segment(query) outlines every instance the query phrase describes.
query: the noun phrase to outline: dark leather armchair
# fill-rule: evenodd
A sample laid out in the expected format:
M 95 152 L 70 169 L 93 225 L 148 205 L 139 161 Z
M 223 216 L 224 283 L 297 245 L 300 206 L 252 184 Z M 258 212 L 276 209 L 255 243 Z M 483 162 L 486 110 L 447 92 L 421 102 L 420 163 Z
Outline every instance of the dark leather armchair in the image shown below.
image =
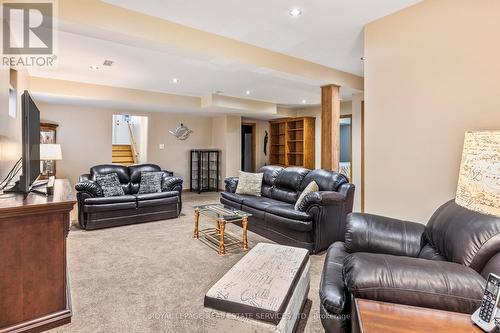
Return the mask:
M 120 165 L 100 165 L 92 167 L 89 174 L 84 174 L 79 177 L 79 181 L 76 185 L 78 205 L 78 215 L 80 227 L 87 230 L 137 223 L 173 218 L 179 217 L 182 207 L 182 179 L 171 176 L 171 172 L 163 170 L 162 183 L 162 192 L 139 194 L 139 186 L 141 178 L 141 172 L 155 172 L 162 171 L 159 166 L 152 164 L 140 164 L 127 167 Z M 104 197 L 101 188 L 95 181 L 97 175 L 109 174 L 116 173 L 118 177 L 125 194 L 121 196 Z
M 489 273 L 500 274 L 500 218 L 471 211 L 458 205 L 453 201 L 449 201 L 437 210 L 426 225 L 367 214 L 352 214 L 347 217 L 345 242 L 336 242 L 329 248 L 325 261 L 320 287 L 320 303 L 321 319 L 326 332 L 357 332 L 356 320 L 351 321 L 350 317 L 355 315 L 353 298 L 362 298 L 471 314 L 480 306 L 485 280 Z
M 258 172 L 263 173 L 263 179 L 261 187 L 261 196 L 240 195 L 235 193 L 239 178 L 232 177 L 225 179 L 226 191 L 221 194 L 221 203 L 251 213 L 249 229 L 281 244 L 303 247 L 314 253 L 327 249 L 329 245 L 336 241 L 343 240 L 346 216 L 352 211 L 354 192 L 354 185 L 349 183 L 345 175 L 329 170 L 310 170 L 299 167 L 264 166 Z M 299 196 L 308 184 L 313 181 L 317 183 L 320 191 L 308 194 L 304 199 L 298 210 L 293 209 Z

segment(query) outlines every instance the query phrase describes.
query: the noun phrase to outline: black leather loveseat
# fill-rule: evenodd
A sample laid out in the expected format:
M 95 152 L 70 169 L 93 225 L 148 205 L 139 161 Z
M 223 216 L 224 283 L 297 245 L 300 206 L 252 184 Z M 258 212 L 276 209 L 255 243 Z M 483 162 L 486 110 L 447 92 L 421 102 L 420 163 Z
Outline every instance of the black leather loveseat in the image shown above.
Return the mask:
M 231 177 L 225 180 L 227 190 L 221 194 L 221 203 L 253 214 L 249 219 L 248 229 L 281 244 L 290 245 L 305 248 L 314 253 L 327 249 L 329 245 L 344 238 L 345 217 L 352 211 L 354 192 L 354 185 L 350 184 L 345 176 L 337 172 L 319 169 L 313 170 L 297 167 L 264 166 L 258 172 L 263 174 L 263 180 L 261 188 L 261 196 L 240 195 L 235 193 L 239 178 Z M 306 196 L 299 210 L 295 210 L 294 206 L 300 194 L 311 181 L 315 181 L 319 187 L 320 191 L 311 193 Z
M 170 176 L 170 172 L 163 171 L 161 187 L 163 192 L 138 194 L 141 177 L 141 172 L 155 172 L 162 171 L 159 166 L 152 164 L 140 164 L 127 167 L 120 165 L 107 164 L 92 167 L 89 174 L 84 174 L 79 177 L 79 181 L 76 185 L 79 212 L 78 216 L 80 227 L 87 230 L 152 221 L 179 217 L 182 206 L 181 196 L 183 179 Z M 116 173 L 124 191 L 125 195 L 119 196 L 104 197 L 101 188 L 95 181 L 97 175 L 106 175 L 104 174 Z
M 360 298 L 472 314 L 480 305 L 486 279 L 489 273 L 500 274 L 500 218 L 471 211 L 458 205 L 453 201 L 449 201 L 437 210 L 426 225 L 398 220 L 369 214 L 352 214 L 347 218 L 345 242 L 336 242 L 327 251 L 320 287 L 320 309 L 322 323 L 327 333 L 359 332 L 353 298 Z

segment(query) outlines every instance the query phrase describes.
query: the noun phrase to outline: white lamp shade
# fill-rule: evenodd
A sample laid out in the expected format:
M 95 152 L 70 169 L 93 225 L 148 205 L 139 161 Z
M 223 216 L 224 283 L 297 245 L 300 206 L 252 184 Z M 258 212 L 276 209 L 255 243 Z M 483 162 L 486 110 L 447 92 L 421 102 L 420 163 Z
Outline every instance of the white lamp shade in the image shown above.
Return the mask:
M 464 146 L 462 158 L 456 197 L 455 201 L 459 205 L 474 211 L 495 216 L 500 216 L 500 131 L 485 131 L 481 132 L 467 132 L 465 136 Z
M 60 144 L 40 144 L 40 160 L 62 160 L 62 153 Z

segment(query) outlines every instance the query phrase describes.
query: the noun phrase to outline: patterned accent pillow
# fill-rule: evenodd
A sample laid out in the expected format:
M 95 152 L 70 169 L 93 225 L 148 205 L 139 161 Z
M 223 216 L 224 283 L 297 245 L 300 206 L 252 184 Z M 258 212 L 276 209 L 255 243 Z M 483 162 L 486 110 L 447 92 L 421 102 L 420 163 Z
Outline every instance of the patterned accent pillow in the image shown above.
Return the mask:
M 150 193 L 154 193 L 161 192 L 161 182 L 163 174 L 163 172 L 141 172 L 141 177 L 138 194 Z
M 125 195 L 124 191 L 119 180 L 117 173 L 109 173 L 111 174 L 99 175 L 96 176 L 96 182 L 98 183 L 102 190 L 104 197 L 118 196 Z
M 237 187 L 235 193 L 240 194 L 244 194 L 256 196 L 261 196 L 261 190 L 263 175 L 263 173 L 250 173 L 239 171 L 239 178 Z
M 311 181 L 302 192 L 297 201 L 294 208 L 295 210 L 299 211 L 300 209 L 301 204 L 303 200 L 307 194 L 319 191 L 319 187 L 315 181 Z

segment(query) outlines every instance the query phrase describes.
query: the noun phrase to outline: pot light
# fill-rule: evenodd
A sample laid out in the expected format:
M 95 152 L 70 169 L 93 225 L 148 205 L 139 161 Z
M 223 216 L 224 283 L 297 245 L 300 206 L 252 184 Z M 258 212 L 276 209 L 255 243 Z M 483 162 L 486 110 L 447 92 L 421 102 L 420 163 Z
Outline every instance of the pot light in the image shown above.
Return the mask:
M 173 78 L 172 81 L 174 84 L 177 84 L 181 81 L 177 78 Z
M 307 102 L 307 100 L 303 99 L 302 102 L 302 104 L 306 104 Z
M 100 67 L 95 65 L 92 65 L 88 67 L 93 71 L 96 71 L 100 69 Z
M 299 8 L 293 8 L 289 10 L 289 15 L 292 17 L 298 17 L 302 14 L 302 10 Z
M 245 94 L 246 92 L 246 95 L 250 95 L 251 93 L 251 91 L 250 90 L 246 90 Z
M 361 61 L 365 61 L 367 59 L 365 57 L 361 57 L 360 59 Z

